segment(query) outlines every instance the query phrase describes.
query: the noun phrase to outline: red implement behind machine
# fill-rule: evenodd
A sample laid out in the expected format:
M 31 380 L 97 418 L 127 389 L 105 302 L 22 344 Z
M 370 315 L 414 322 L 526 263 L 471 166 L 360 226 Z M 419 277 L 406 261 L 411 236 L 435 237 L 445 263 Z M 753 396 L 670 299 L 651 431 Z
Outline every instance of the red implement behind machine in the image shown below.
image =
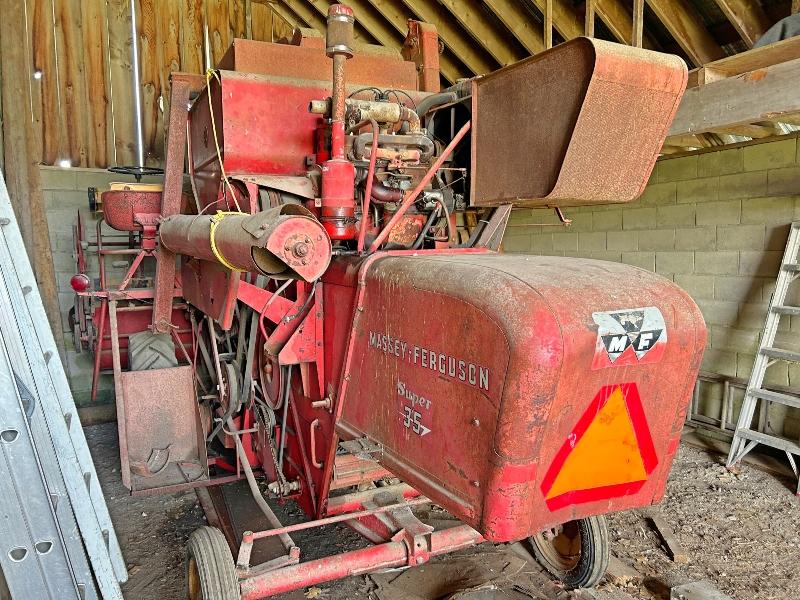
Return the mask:
M 549 207 L 630 201 L 642 193 L 686 83 L 686 65 L 674 57 L 582 38 L 483 77 L 439 90 L 437 38 L 433 26 L 412 21 L 403 56 L 368 47 L 352 51 L 353 12 L 338 3 L 329 10 L 326 41 L 299 30 L 288 45 L 236 40 L 218 70 L 203 77 L 173 74 L 164 191 L 129 186 L 102 194 L 104 221 L 123 236 L 98 226 L 96 241 L 78 243 L 76 336 L 96 354 L 96 380 L 104 367 L 114 370 L 124 484 L 136 495 L 209 487 L 245 478 L 271 528 L 228 539 L 217 529 L 202 528 L 190 540 L 188 568 L 190 597 L 204 599 L 259 598 L 357 573 L 427 562 L 431 557 L 480 543 L 530 540 L 534 553 L 552 573 L 571 586 L 591 586 L 602 576 L 608 557 L 604 513 L 652 504 L 661 499 L 704 346 L 705 326 L 695 303 L 669 280 L 634 267 L 592 260 L 497 253 L 512 207 Z M 374 544 L 366 548 L 303 563 L 292 532 L 344 521 Z M 87 244 L 101 255 L 130 256 L 128 274 L 115 285 L 103 274 L 93 290 L 81 254 Z M 410 507 L 432 501 L 464 522 L 439 532 L 417 519 Z M 283 527 L 265 499 L 297 502 L 310 520 Z M 254 544 L 267 537 L 278 538 L 286 552 L 262 565 L 249 564 Z M 183 190 L 183 163 L 188 162 L 191 190 Z

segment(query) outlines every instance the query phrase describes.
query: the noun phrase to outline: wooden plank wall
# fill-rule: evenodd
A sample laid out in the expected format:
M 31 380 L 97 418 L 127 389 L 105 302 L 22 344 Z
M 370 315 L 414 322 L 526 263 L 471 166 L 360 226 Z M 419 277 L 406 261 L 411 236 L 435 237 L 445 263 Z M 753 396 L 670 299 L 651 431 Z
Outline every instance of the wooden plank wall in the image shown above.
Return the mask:
M 168 112 L 169 73 L 173 71 L 204 72 L 205 38 L 213 64 L 217 63 L 236 36 L 271 42 L 291 34 L 291 27 L 271 10 L 269 5 L 242 0 L 26 0 L 33 117 L 38 157 L 42 164 L 55 165 L 67 160 L 73 166 L 102 168 L 136 164 L 136 148 L 131 17 L 131 1 L 135 2 L 140 62 L 140 81 L 145 161 L 148 166 L 159 166 L 163 160 L 165 116 Z

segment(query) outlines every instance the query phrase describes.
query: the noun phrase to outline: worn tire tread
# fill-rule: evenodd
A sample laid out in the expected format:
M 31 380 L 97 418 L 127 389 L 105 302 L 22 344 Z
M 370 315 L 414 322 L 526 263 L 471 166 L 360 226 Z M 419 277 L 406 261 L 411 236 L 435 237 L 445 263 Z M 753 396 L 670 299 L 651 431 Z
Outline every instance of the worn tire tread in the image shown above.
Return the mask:
M 217 529 L 206 525 L 195 530 L 190 536 L 187 549 L 187 582 L 190 558 L 194 557 L 197 568 L 203 596 L 203 600 L 240 600 L 240 592 L 233 557 L 224 535 Z
M 134 334 L 129 337 L 128 352 L 130 371 L 139 371 L 175 367 L 178 363 L 175 353 L 175 346 L 170 334 L 155 334 L 149 331 L 145 331 Z

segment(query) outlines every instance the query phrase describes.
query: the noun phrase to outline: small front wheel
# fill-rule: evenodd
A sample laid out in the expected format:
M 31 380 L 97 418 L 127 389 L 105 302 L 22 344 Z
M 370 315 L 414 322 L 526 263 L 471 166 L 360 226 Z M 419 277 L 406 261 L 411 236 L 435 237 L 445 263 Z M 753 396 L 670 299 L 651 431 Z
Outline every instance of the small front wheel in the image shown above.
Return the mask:
M 187 573 L 188 595 L 189 600 L 240 600 L 240 592 L 234 563 L 230 549 L 224 536 L 220 530 L 212 527 L 205 526 L 199 528 L 192 533 L 188 541 L 186 567 Z
M 591 587 L 597 584 L 606 572 L 609 560 L 609 539 L 605 517 L 601 515 L 572 521 L 530 537 L 530 541 L 534 556 L 545 569 L 568 587 L 573 588 Z

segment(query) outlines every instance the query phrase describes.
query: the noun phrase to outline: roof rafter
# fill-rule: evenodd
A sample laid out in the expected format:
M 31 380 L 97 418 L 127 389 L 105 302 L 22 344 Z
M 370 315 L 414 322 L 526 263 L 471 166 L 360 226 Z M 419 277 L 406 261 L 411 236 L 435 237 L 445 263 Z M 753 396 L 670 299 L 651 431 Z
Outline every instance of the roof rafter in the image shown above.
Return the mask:
M 497 17 L 525 48 L 531 54 L 535 54 L 545 49 L 545 45 L 541 29 L 535 25 L 527 12 L 517 0 L 484 0 L 484 2 Z
M 716 3 L 739 34 L 748 47 L 752 47 L 757 40 L 772 24 L 760 4 L 751 0 L 715 0 Z
M 701 15 L 685 0 L 646 0 L 656 15 L 684 51 L 695 64 L 699 66 L 723 57 L 724 53 L 722 49 L 703 25 Z
M 583 20 L 579 18 L 572 6 L 565 0 L 552 0 L 552 13 L 553 25 L 562 37 L 567 40 L 584 35 L 584 24 Z M 538 9 L 544 14 L 546 8 L 547 0 L 533 0 Z
M 391 3 L 380 0 L 351 0 L 347 3 L 353 9 L 357 21 L 360 21 L 369 32 L 384 45 L 388 45 L 384 40 L 391 39 L 391 29 L 386 24 L 390 26 L 404 39 L 408 32 L 407 20 L 412 15 L 407 15 Z M 469 75 L 460 64 L 455 62 L 448 53 L 440 54 L 440 71 L 445 78 L 452 83 Z M 370 8 L 376 10 L 383 19 L 374 18 L 371 13 Z M 401 41 L 392 47 L 401 47 L 403 42 Z
M 619 0 L 595 0 L 595 9 L 596 13 L 618 41 L 629 45 L 633 45 L 633 18 Z M 657 47 L 653 40 L 647 35 L 643 33 L 643 47 L 653 49 Z
M 326 29 L 326 25 L 325 20 L 320 18 L 316 11 L 311 8 L 308 2 L 301 0 L 280 0 L 280 3 L 275 3 L 276 5 L 281 3 L 294 13 L 303 22 L 309 27 L 315 29 L 325 35 Z
M 475 0 L 439 0 L 445 6 L 466 31 L 491 55 L 502 65 L 511 64 L 526 57 L 516 51 L 515 47 L 508 43 L 501 34 L 486 18 L 482 13 L 480 3 Z
M 436 24 L 440 40 L 475 74 L 486 74 L 496 69 L 492 61 L 485 58 L 482 52 L 478 51 L 474 42 L 466 38 L 463 32 L 450 21 L 449 14 L 441 5 L 423 0 L 401 0 L 421 21 Z

